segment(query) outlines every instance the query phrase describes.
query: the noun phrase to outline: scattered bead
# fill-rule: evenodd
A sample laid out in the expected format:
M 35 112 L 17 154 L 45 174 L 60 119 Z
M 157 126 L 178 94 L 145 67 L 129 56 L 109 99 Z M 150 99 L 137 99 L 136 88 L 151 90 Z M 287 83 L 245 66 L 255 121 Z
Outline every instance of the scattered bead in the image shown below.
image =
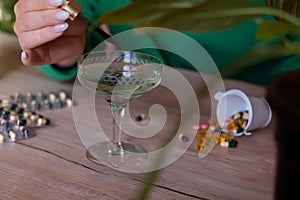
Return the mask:
M 220 145 L 222 147 L 229 147 L 229 142 L 227 141 L 223 141 L 225 142 L 221 142 Z
M 236 147 L 238 142 L 234 138 L 234 136 L 236 136 L 240 135 L 240 133 L 244 132 L 247 126 L 249 115 L 248 111 L 241 111 L 231 116 L 230 118 L 226 119 L 225 123 L 221 126 L 217 123 L 213 123 L 209 122 L 205 124 L 195 125 L 192 128 L 198 130 L 197 135 L 197 147 L 198 151 L 205 146 L 205 140 L 209 139 L 214 141 L 219 145 L 223 147 L 235 148 Z M 219 135 L 216 138 L 215 135 Z
M 181 133 L 180 132 L 179 137 L 183 142 L 188 142 L 188 140 L 189 140 L 187 136 Z
M 73 103 L 71 99 L 69 97 L 68 99 L 67 97 L 66 102 L 67 107 L 72 107 L 73 105 Z
M 16 133 L 12 131 L 9 131 L 9 134 L 10 140 L 14 142 L 15 140 L 16 142 Z
M 233 139 L 229 142 L 229 148 L 235 148 L 236 147 L 238 143 L 237 140 Z
M 71 99 L 68 96 L 66 92 L 61 90 L 58 93 L 52 92 L 46 94 L 41 92 L 37 92 L 36 94 L 29 92 L 24 95 L 20 93 L 16 93 L 12 95 L 7 99 L 0 99 L 0 143 L 7 142 L 14 142 L 18 140 L 31 138 L 35 135 L 27 127 L 38 127 L 48 125 L 50 124 L 50 119 L 46 118 L 42 115 L 36 113 L 34 112 L 47 109 L 48 110 L 56 108 L 72 107 L 73 103 Z
M 0 143 L 3 143 L 5 139 L 4 135 L 1 133 L 0 134 Z
M 193 128 L 194 130 L 207 129 L 208 128 L 208 124 L 200 124 L 198 125 L 194 125 Z
M 58 95 L 59 95 L 59 99 L 62 101 L 65 101 L 67 97 L 67 96 L 66 92 L 62 91 L 60 91 Z
M 50 124 L 50 120 L 45 118 L 39 118 L 37 122 L 37 125 L 40 126 L 49 125 Z
M 25 139 L 29 138 L 29 130 L 24 128 L 22 131 L 23 135 L 23 136 Z
M 141 114 L 135 117 L 135 121 L 139 122 L 145 119 L 146 117 L 146 115 L 145 114 Z

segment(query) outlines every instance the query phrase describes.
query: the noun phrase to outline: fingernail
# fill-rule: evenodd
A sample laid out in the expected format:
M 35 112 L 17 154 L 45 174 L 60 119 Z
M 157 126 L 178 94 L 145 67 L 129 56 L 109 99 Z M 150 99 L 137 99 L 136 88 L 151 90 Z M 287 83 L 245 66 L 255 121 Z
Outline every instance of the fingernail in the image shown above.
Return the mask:
M 60 24 L 53 26 L 54 33 L 55 32 L 57 33 L 65 31 L 68 27 L 69 26 L 68 23 L 62 23 L 64 24 Z
M 22 51 L 21 56 L 22 59 L 25 60 L 28 58 L 26 52 L 24 51 Z
M 55 7 L 60 6 L 62 5 L 63 1 L 64 0 L 48 0 L 48 5 Z
M 68 12 L 64 11 L 59 11 L 55 13 L 54 18 L 56 20 L 60 21 L 61 20 L 65 20 L 69 18 L 70 14 Z

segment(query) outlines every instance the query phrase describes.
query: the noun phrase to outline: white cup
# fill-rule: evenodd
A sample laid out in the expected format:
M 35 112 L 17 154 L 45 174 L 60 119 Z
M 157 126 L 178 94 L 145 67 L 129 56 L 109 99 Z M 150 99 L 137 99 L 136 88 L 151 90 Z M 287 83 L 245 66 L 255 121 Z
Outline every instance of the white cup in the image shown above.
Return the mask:
M 218 101 L 216 111 L 217 120 L 220 125 L 224 124 L 224 122 L 235 114 L 242 111 L 248 111 L 249 116 L 247 124 L 243 132 L 235 134 L 235 136 L 239 136 L 244 134 L 247 135 L 251 135 L 251 131 L 266 127 L 270 123 L 272 116 L 272 112 L 270 107 L 268 103 L 264 98 L 260 97 L 248 96 L 240 90 L 233 89 L 227 91 L 223 93 L 219 92 L 215 94 L 214 98 Z

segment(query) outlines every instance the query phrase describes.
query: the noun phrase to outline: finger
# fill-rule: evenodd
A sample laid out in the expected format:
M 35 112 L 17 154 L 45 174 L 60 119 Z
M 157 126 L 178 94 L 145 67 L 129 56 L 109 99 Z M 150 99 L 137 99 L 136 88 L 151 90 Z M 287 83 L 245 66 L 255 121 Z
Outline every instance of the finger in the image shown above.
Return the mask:
M 42 10 L 50 9 L 54 9 L 62 5 L 63 1 L 63 0 L 24 0 L 20 0 L 15 4 L 14 9 L 14 10 L 16 17 L 19 17 L 22 13 L 26 13 L 26 12 Z
M 27 50 L 27 51 L 21 54 L 21 59 L 25 66 L 35 66 L 56 63 L 60 63 L 66 66 L 72 65 L 77 62 L 76 61 L 79 56 L 83 53 L 84 47 L 84 40 L 75 40 L 71 37 L 67 38 L 59 38 L 56 40 L 52 42 L 47 44 L 31 50 Z M 66 49 L 66 44 L 68 44 L 67 48 Z M 82 47 L 83 48 L 78 48 L 78 47 Z
M 69 27 L 68 23 L 64 23 L 56 25 L 48 27 L 47 27 L 37 30 L 25 32 L 19 35 L 18 40 L 19 38 L 19 43 L 22 49 L 25 50 L 32 49 L 42 45 L 53 40 L 54 40 L 63 34 L 64 31 Z
M 23 32 L 31 31 L 34 30 L 61 23 L 69 18 L 69 13 L 61 9 L 56 9 L 54 10 L 36 11 L 29 13 L 25 13 L 17 20 L 16 21 L 14 25 L 14 29 L 17 34 Z

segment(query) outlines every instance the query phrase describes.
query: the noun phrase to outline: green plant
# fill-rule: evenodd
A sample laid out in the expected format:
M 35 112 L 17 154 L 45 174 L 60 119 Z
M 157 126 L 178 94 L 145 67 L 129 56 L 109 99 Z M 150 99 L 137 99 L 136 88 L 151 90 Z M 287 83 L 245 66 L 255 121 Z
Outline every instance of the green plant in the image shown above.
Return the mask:
M 217 31 L 231 28 L 247 20 L 252 20 L 258 24 L 258 30 L 256 34 L 256 38 L 263 41 L 260 45 L 256 46 L 243 57 L 225 68 L 225 70 L 221 72 L 224 77 L 248 68 L 260 61 L 274 59 L 295 54 L 300 55 L 300 46 L 299 40 L 294 39 L 300 36 L 300 0 L 265 0 L 266 6 L 255 3 L 250 0 L 228 0 L 224 1 L 216 0 L 157 0 L 134 0 L 131 4 L 103 15 L 97 21 L 98 23 L 119 24 L 130 24 L 139 27 L 147 26 L 156 27 L 163 27 L 185 32 L 200 32 Z M 271 44 L 274 39 L 280 40 L 281 43 Z
M 13 10 L 14 4 L 19 0 L 1 0 L 0 3 L 0 33 L 1 31 L 5 32 L 14 33 L 13 28 L 13 24 L 15 20 L 15 16 Z

